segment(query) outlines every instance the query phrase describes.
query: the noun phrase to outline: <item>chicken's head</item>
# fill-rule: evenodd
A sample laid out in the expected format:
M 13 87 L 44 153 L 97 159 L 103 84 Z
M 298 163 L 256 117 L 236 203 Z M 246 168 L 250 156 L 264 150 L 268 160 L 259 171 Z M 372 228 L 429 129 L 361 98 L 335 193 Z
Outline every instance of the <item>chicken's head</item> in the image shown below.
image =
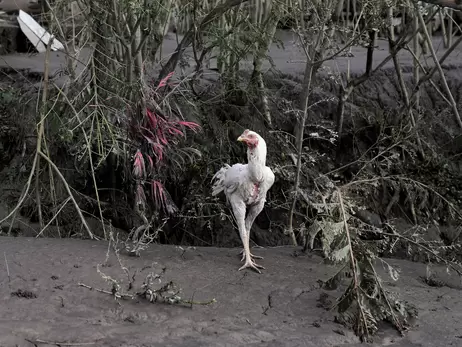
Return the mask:
M 243 134 L 238 137 L 237 141 L 242 142 L 243 142 L 250 148 L 254 148 L 258 145 L 260 137 L 257 133 L 252 131 L 248 129 L 246 129 L 243 133 Z

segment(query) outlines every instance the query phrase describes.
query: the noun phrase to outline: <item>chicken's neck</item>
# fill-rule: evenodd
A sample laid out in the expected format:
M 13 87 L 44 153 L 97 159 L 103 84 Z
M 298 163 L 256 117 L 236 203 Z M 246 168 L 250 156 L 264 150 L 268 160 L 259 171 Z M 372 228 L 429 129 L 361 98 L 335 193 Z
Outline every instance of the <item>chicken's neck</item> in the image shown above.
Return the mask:
M 264 169 L 266 165 L 266 144 L 262 141 L 255 147 L 251 148 L 249 147 L 247 152 L 248 160 L 248 165 L 250 178 L 253 182 L 258 183 L 263 181 L 264 175 Z

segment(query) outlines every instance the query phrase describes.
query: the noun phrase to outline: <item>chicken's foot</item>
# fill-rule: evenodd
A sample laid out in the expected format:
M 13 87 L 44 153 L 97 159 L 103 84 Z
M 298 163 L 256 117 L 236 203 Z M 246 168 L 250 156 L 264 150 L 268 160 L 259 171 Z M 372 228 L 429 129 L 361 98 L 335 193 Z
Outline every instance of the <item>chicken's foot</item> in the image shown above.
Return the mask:
M 264 257 L 260 256 L 252 255 L 254 254 L 250 253 L 250 256 L 252 260 L 257 259 L 264 259 Z M 241 255 L 242 255 L 241 262 L 245 260 L 245 251 L 244 249 L 238 254 Z
M 238 271 L 240 271 L 246 268 L 250 268 L 261 274 L 261 271 L 258 269 L 264 269 L 266 268 L 254 262 L 254 260 L 250 258 L 250 260 L 248 257 L 245 263 Z

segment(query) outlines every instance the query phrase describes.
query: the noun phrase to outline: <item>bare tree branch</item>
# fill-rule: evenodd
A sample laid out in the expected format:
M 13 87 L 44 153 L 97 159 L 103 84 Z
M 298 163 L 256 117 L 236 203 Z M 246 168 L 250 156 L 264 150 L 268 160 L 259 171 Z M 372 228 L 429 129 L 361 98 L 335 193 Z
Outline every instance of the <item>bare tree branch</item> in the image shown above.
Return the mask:
M 435 5 L 443 7 L 446 7 L 458 10 L 462 10 L 462 0 L 421 0 L 426 3 Z
M 193 41 L 195 33 L 203 31 L 206 27 L 216 19 L 232 8 L 241 4 L 249 0 L 228 0 L 221 4 L 217 6 L 207 14 L 201 22 L 197 28 L 194 23 L 193 23 L 188 31 L 184 36 L 182 40 L 177 47 L 177 48 L 161 71 L 158 78 L 160 80 L 165 77 L 169 73 L 175 69 L 184 51 Z

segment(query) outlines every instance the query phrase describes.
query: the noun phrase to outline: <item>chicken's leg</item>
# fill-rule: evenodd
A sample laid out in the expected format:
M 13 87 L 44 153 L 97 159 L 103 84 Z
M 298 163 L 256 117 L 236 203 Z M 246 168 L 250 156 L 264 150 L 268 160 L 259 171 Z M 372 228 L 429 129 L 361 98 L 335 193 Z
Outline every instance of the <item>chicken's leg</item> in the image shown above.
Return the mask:
M 246 237 L 248 246 L 250 251 L 250 244 L 249 246 L 250 238 L 250 234 L 251 228 L 256 218 L 261 212 L 263 209 L 265 201 L 263 200 L 264 201 L 260 201 L 256 204 L 249 207 L 249 211 L 245 220 Z M 249 252 L 250 256 L 252 260 L 257 259 L 263 259 L 263 257 L 259 256 L 255 256 Z M 245 253 L 243 249 L 242 256 L 243 254 L 241 261 L 244 261 L 245 257 Z
M 251 268 L 255 270 L 261 274 L 259 268 L 264 268 L 257 264 L 252 260 L 249 247 L 249 243 L 248 234 L 246 230 L 245 215 L 246 207 L 243 201 L 238 199 L 234 199 L 230 201 L 233 211 L 234 216 L 236 220 L 239 232 L 244 249 L 245 263 L 239 270 L 239 271 L 246 268 Z

